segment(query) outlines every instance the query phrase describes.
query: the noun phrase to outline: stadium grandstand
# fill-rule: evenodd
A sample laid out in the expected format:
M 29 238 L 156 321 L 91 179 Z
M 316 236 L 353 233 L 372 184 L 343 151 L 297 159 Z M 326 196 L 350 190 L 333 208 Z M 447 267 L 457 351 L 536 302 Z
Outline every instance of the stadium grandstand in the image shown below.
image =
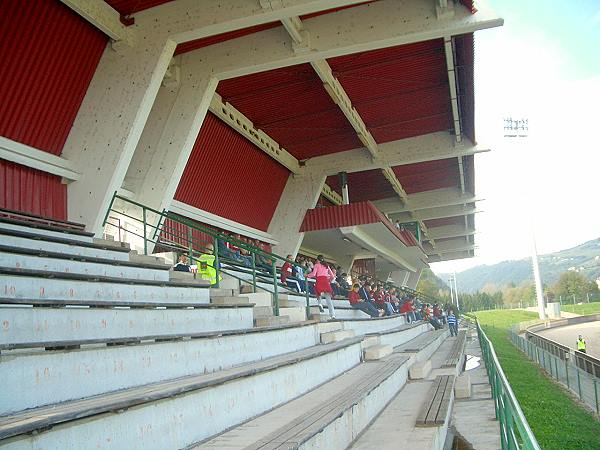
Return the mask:
M 0 399 L 0 448 L 124 448 L 329 448 L 442 448 L 451 435 L 454 398 L 472 392 L 464 371 L 467 326 L 451 336 L 445 323 L 447 308 L 416 290 L 421 273 L 430 263 L 472 257 L 475 250 L 475 155 L 488 150 L 477 145 L 475 133 L 474 82 L 475 31 L 503 25 L 485 2 L 434 0 L 5 0 L 0 3 L 0 246 L 3 295 L 0 299 L 0 375 L 5 384 Z M 500 439 L 499 426 L 486 423 L 480 428 Z M 394 426 L 396 435 L 377 431 Z

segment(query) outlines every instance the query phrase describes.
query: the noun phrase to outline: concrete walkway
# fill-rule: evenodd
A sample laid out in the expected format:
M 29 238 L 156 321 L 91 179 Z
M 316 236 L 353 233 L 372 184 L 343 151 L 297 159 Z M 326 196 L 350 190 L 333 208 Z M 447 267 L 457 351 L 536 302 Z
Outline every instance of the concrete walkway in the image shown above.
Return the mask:
M 574 349 L 576 348 L 576 341 L 581 333 L 587 344 L 587 353 L 592 356 L 600 359 L 600 321 L 590 322 L 541 330 L 536 333 L 540 335 Z
M 481 355 L 481 351 L 478 340 L 474 338 L 467 341 L 465 352 L 467 356 L 467 368 L 479 362 L 474 369 L 464 371 L 463 376 L 469 375 L 472 386 L 471 398 L 455 399 L 450 430 L 448 434 L 453 433 L 464 439 L 472 448 L 479 450 L 495 450 L 501 448 L 499 423 L 495 418 L 495 409 L 491 394 L 491 389 Z M 448 437 L 445 448 L 450 449 L 453 440 Z

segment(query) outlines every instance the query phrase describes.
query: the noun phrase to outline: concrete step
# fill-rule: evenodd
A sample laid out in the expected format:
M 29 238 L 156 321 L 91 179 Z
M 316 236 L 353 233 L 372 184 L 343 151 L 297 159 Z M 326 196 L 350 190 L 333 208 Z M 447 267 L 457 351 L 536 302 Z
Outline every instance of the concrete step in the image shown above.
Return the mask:
M 5 448 L 11 449 L 38 446 L 42 448 L 61 447 L 61 442 L 68 442 L 72 448 L 88 448 L 90 442 L 106 442 L 107 436 L 115 447 L 133 450 L 147 450 L 171 448 L 183 448 L 264 413 L 274 407 L 288 402 L 339 376 L 360 363 L 360 342 L 354 341 L 317 346 L 212 373 L 195 375 L 140 387 L 26 411 L 0 418 L 0 439 L 14 435 Z M 211 354 L 238 357 L 245 353 L 236 349 Z M 273 340 L 265 344 L 260 350 L 287 339 Z M 90 419 L 89 415 L 103 414 L 100 420 Z M 95 386 L 97 378 L 87 376 L 88 380 Z M 202 417 L 202 426 L 198 426 L 198 417 Z M 44 433 L 31 433 L 42 428 Z M 162 360 L 161 366 L 170 366 Z M 138 378 L 133 372 L 131 378 Z M 62 422 L 60 426 L 51 425 Z
M 97 300 L 114 301 L 121 300 L 147 302 L 155 301 L 160 302 L 172 301 L 194 303 L 209 303 L 209 289 L 184 287 L 177 286 L 170 283 L 160 284 L 137 283 L 106 281 L 78 280 L 74 279 L 44 278 L 34 276 L 12 275 L 2 274 L 2 280 L 4 296 L 10 298 L 34 299 L 79 300 Z
M 165 259 L 160 257 L 152 255 L 147 255 L 141 254 L 134 250 L 129 252 L 130 261 L 148 264 L 163 265 L 169 267 L 172 265 L 166 263 Z
M 266 327 L 282 325 L 288 324 L 291 322 L 289 316 L 273 316 L 259 317 L 254 319 L 254 323 L 255 327 Z
M 267 306 L 272 307 L 272 297 L 270 293 L 266 292 L 258 292 L 254 293 L 248 293 L 240 294 L 240 297 L 245 297 L 249 299 L 250 303 L 252 303 L 256 306 Z
M 188 272 L 173 271 L 172 269 L 168 271 L 169 276 L 169 280 L 174 281 L 180 281 L 195 284 L 199 286 L 207 286 L 207 287 L 211 285 L 209 280 L 201 279 L 196 277 L 194 273 Z
M 271 307 L 267 306 L 254 306 L 253 309 L 253 314 L 254 318 L 268 317 L 272 317 L 273 315 L 273 310 Z
M 288 316 L 291 323 L 303 322 L 306 321 L 306 311 L 305 307 L 279 307 L 279 314 L 282 316 Z
M 418 362 L 412 365 L 409 371 L 410 379 L 423 379 L 428 377 L 431 372 L 432 368 L 432 364 L 430 358 L 429 360 Z
M 247 297 L 239 296 L 231 296 L 221 297 L 211 296 L 211 304 L 226 305 L 251 304 Z
M 363 350 L 377 345 L 380 345 L 380 337 L 377 335 L 370 335 L 368 336 L 364 336 L 362 342 L 362 346 Z
M 377 345 L 371 346 L 363 350 L 364 358 L 367 361 L 372 361 L 382 359 L 388 356 L 393 353 L 393 348 L 389 345 L 382 345 L 381 344 Z
M 380 331 L 378 333 L 380 337 L 381 343 L 391 345 L 394 347 L 400 346 L 432 330 L 432 328 L 429 324 L 421 322 L 417 324 L 404 324 L 388 330 Z
M 350 318 L 338 317 L 344 325 L 344 329 L 353 329 L 357 335 L 381 332 L 396 328 L 405 324 L 406 324 L 406 318 L 402 315 L 396 315 L 388 317 L 385 316 L 381 317 L 372 318 L 365 314 L 363 316 Z
M 35 228 L 23 224 L 11 223 L 0 221 L 0 230 L 8 230 L 25 232 L 34 233 L 43 236 L 54 238 L 67 238 L 75 241 L 87 243 L 93 243 L 93 237 L 65 231 L 58 231 L 41 228 Z
M 319 322 L 327 322 L 331 320 L 331 318 L 328 313 L 312 312 L 310 316 L 310 320 L 315 320 Z M 318 312 L 318 307 L 317 310 Z
M 155 269 L 122 264 L 117 265 L 105 262 L 87 261 L 82 261 L 80 257 L 70 256 L 78 259 L 66 259 L 70 255 L 58 254 L 53 254 L 53 257 L 41 256 L 31 254 L 15 253 L 19 250 L 11 246 L 10 248 L 2 246 L 8 250 L 0 249 L 0 259 L 2 267 L 22 269 L 81 274 L 142 280 L 165 281 L 169 281 L 169 271 L 162 269 Z
M 340 330 L 338 331 L 334 331 L 323 333 L 321 335 L 321 343 L 325 344 L 333 342 L 337 342 L 354 337 L 355 335 L 352 330 Z
M 9 348 L 34 347 L 51 347 L 57 342 L 89 340 L 107 340 L 123 338 L 133 339 L 143 336 L 153 336 L 247 329 L 253 327 L 253 307 L 220 307 L 197 303 L 196 308 L 165 308 L 163 304 L 157 308 L 135 307 L 112 306 L 101 307 L 95 306 L 71 306 L 56 307 L 52 305 L 43 306 L 44 302 L 32 301 L 30 306 L 20 305 L 10 305 L 0 300 L 0 315 L 4 324 L 3 331 L 0 335 L 0 352 Z M 126 302 L 116 302 L 120 305 Z
M 257 417 L 207 441 L 191 447 L 196 450 L 201 449 L 278 449 L 289 448 L 341 450 L 347 448 L 404 385 L 407 379 L 407 358 L 395 354 L 382 361 L 364 362 L 314 390 L 261 416 Z
M 129 250 L 124 251 L 117 249 L 111 249 L 103 248 L 90 244 L 83 246 L 78 242 L 70 239 L 52 240 L 38 239 L 32 238 L 36 236 L 29 233 L 23 233 L 33 237 L 18 236 L 7 234 L 0 231 L 0 239 L 4 245 L 22 248 L 55 252 L 87 257 L 93 257 L 124 261 L 129 261 Z
M 321 334 L 329 332 L 342 330 L 341 324 L 338 322 L 330 321 L 332 322 L 322 323 L 318 323 L 317 326 L 317 331 L 320 335 Z

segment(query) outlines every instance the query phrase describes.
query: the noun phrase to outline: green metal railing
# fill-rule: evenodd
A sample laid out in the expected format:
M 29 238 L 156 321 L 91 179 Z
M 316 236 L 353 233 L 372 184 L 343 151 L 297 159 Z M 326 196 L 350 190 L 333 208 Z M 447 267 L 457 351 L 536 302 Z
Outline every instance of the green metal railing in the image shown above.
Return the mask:
M 494 400 L 496 417 L 500 424 L 501 444 L 503 450 L 524 449 L 540 449 L 539 445 L 536 440 L 532 432 L 499 362 L 492 344 L 482 329 L 479 323 L 476 321 L 478 336 L 483 358 L 487 372 L 492 391 L 492 395 Z
M 216 282 L 212 286 L 218 289 L 222 273 L 252 286 L 253 292 L 260 290 L 271 293 L 273 299 L 273 314 L 279 316 L 279 295 L 283 293 L 299 295 L 296 291 L 280 283 L 277 264 L 283 265 L 286 261 L 295 266 L 295 262 L 259 248 L 248 243 L 199 224 L 182 216 L 166 211 L 159 211 L 119 195 L 115 192 L 104 219 L 103 226 L 116 228 L 119 232 L 140 238 L 145 255 L 149 254 L 151 250 L 158 246 L 164 249 L 186 253 L 191 263 L 199 264 L 201 255 L 213 253 L 214 257 L 213 267 L 216 274 Z M 243 250 L 247 255 L 240 259 L 228 259 L 219 253 L 227 242 Z M 307 318 L 310 317 L 310 296 L 308 286 L 309 281 L 305 279 L 306 283 L 305 296 Z M 122 216 L 129 225 L 125 228 L 121 222 Z M 238 275 L 245 272 L 247 278 Z M 200 234 L 203 238 L 194 237 Z M 265 287 L 260 283 L 270 285 Z

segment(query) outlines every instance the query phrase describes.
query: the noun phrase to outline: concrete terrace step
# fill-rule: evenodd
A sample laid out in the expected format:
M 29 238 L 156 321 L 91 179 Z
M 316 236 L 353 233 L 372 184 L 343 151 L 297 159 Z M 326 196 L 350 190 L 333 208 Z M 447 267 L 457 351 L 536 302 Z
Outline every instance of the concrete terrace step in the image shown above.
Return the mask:
M 420 322 L 401 325 L 395 328 L 376 332 L 379 337 L 381 343 L 390 345 L 395 348 L 407 343 L 421 336 L 431 330 L 433 328 L 428 323 Z
M 340 330 L 338 331 L 334 331 L 323 333 L 321 335 L 321 342 L 325 344 L 341 341 L 347 339 L 353 338 L 355 335 L 352 330 Z
M 66 342 L 71 341 L 126 338 L 138 340 L 140 336 L 155 336 L 218 331 L 249 328 L 253 327 L 253 314 L 252 305 L 239 306 L 178 303 L 176 307 L 167 303 L 138 305 L 125 302 L 115 302 L 111 304 L 96 302 L 81 302 L 26 300 L 0 299 L 0 314 L 3 324 L 3 331 L 0 335 L 0 351 L 17 348 L 57 346 L 48 343 L 59 341 L 64 342 L 58 346 L 80 345 Z
M 45 223 L 32 217 L 32 220 L 22 220 L 22 219 L 6 217 L 3 212 L 0 212 L 0 229 L 23 231 L 31 230 L 39 234 L 54 237 L 66 237 L 87 242 L 91 242 L 93 238 L 93 233 L 86 232 L 83 225 L 74 223 L 64 222 L 65 227 L 57 223 L 53 225 L 49 223 Z
M 266 327 L 290 324 L 290 320 L 289 316 L 279 315 L 281 316 L 266 316 L 258 317 L 254 319 L 254 323 L 255 327 Z
M 55 350 L 41 351 L 32 350 L 3 352 L 0 356 L 0 375 L 6 388 L 0 392 L 0 415 L 17 411 L 106 393 L 170 379 L 212 372 L 308 348 L 319 343 L 317 332 L 312 324 L 292 326 L 288 325 L 258 329 L 226 330 L 210 332 L 152 336 L 141 336 L 137 339 L 105 339 L 56 342 L 47 342 Z M 13 392 L 21 392 L 17 397 Z M 45 369 L 40 373 L 40 366 Z
M 312 391 L 272 411 L 236 427 L 231 430 L 187 449 L 248 449 L 319 448 L 335 450 L 346 448 L 352 441 L 371 421 L 406 381 L 407 377 L 406 363 L 408 358 L 398 354 L 393 354 L 382 360 L 365 362 Z
M 42 299 L 49 298 L 60 300 L 104 300 L 108 301 L 121 300 L 148 302 L 155 301 L 163 302 L 170 301 L 197 303 L 209 303 L 209 289 L 196 285 L 186 283 L 144 280 L 110 277 L 83 275 L 79 274 L 0 268 L 0 273 L 4 287 L 4 296 L 10 298 Z
M 113 245 L 104 245 L 79 241 L 73 239 L 45 236 L 30 232 L 11 230 L 4 230 L 0 229 L 0 237 L 3 245 L 15 247 L 61 253 L 89 257 L 95 257 L 123 261 L 129 261 L 129 246 L 117 247 Z
M 376 317 L 372 318 L 361 312 L 363 317 L 348 318 L 340 317 L 336 317 L 343 325 L 344 329 L 353 329 L 357 335 L 371 333 L 393 329 L 406 324 L 406 320 L 404 315 L 399 315 Z
M 415 362 L 421 362 L 430 358 L 438 348 L 439 348 L 449 335 L 449 331 L 445 328 L 440 330 L 434 330 L 428 331 L 395 348 L 395 351 L 412 355 Z
M 356 339 L 334 344 L 313 347 L 209 374 L 196 375 L 161 382 L 92 397 L 25 411 L 0 418 L 0 439 L 20 436 L 5 443 L 4 448 L 13 449 L 25 446 L 56 447 L 61 442 L 67 442 L 74 448 L 84 448 L 87 443 L 104 441 L 106 436 L 118 436 L 119 443 L 128 443 L 128 450 L 181 448 L 219 433 L 230 427 L 263 413 L 274 406 L 288 402 L 357 365 L 360 361 L 360 341 Z M 34 436 L 27 433 L 53 427 Z M 141 436 L 139 429 L 146 430 Z
M 157 281 L 169 281 L 169 266 L 164 265 L 133 263 L 129 261 L 118 261 L 102 258 L 89 257 L 31 249 L 24 249 L 10 246 L 0 245 L 0 258 L 3 267 L 24 270 L 42 270 L 52 272 L 58 272 L 136 279 L 144 279 Z

